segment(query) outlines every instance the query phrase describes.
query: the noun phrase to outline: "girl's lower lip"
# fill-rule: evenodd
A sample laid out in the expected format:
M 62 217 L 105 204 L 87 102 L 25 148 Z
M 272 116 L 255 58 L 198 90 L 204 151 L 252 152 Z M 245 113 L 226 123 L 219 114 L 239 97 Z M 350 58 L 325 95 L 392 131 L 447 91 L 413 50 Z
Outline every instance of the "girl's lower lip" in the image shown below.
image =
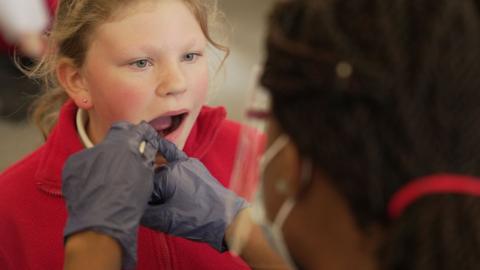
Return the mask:
M 173 143 L 175 143 L 175 142 L 182 133 L 185 123 L 188 118 L 188 116 L 186 116 L 182 121 L 182 122 L 178 128 L 174 131 L 171 133 L 170 133 L 164 137 L 167 140 Z

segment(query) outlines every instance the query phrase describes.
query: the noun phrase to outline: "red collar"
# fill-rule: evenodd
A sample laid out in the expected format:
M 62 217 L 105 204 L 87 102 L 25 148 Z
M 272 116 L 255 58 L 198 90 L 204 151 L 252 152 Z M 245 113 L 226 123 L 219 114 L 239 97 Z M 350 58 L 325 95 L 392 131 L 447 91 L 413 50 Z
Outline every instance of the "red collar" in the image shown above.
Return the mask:
M 40 161 L 39 167 L 36 173 L 37 185 L 42 187 L 47 186 L 50 188 L 61 189 L 61 173 L 65 162 L 69 156 L 83 149 L 83 146 L 77 132 L 75 124 L 75 119 L 77 108 L 73 101 L 70 100 L 65 103 L 61 109 L 58 122 L 50 134 L 44 146 L 45 150 Z M 190 156 L 200 159 L 207 154 L 218 134 L 219 128 L 226 117 L 226 110 L 222 107 L 211 108 L 204 106 L 201 111 L 193 127 L 183 150 Z
M 217 107 L 213 108 L 204 106 L 201 111 L 191 131 L 187 140 L 184 148 L 184 152 L 188 155 L 195 158 L 202 159 L 207 153 L 211 147 L 214 141 L 218 134 L 219 128 L 222 123 L 226 118 L 226 110 L 222 107 Z

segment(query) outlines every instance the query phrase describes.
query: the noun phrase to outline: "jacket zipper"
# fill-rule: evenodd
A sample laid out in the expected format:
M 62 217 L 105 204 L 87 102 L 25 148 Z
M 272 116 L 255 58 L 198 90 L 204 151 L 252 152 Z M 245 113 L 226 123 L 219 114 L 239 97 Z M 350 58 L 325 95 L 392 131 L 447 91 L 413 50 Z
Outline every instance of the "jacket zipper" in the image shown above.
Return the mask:
M 168 240 L 165 234 L 156 232 L 151 230 L 149 230 L 150 238 L 153 243 L 154 249 L 155 250 L 154 254 L 161 255 L 157 257 L 157 262 L 161 269 L 169 270 L 173 270 L 174 268 L 171 257 L 169 246 L 167 240 L 168 242 Z

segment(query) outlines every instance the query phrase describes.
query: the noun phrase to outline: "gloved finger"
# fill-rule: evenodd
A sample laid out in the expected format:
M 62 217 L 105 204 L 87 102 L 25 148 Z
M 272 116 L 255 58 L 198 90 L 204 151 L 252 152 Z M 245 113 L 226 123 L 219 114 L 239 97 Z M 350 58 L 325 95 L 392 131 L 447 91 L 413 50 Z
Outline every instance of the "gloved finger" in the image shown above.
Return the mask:
M 128 141 L 132 142 L 134 144 L 140 144 L 141 142 L 141 138 L 143 138 L 136 133 L 134 133 L 130 132 L 135 128 L 135 125 L 125 121 L 120 121 L 112 124 L 112 125 L 104 140 L 108 141 L 110 139 L 114 140 L 114 138 L 124 138 L 126 134 L 128 137 Z M 130 135 L 134 134 L 134 136 Z M 122 134 L 119 136 L 117 135 Z
M 158 135 L 156 131 L 151 125 L 144 121 L 137 125 L 134 125 L 128 122 L 124 121 L 120 121 L 112 124 L 109 134 L 112 133 L 116 133 L 116 131 L 131 131 L 129 139 L 134 139 L 140 143 L 144 141 L 150 142 L 152 145 L 156 147 L 157 141 L 157 137 Z M 131 136 L 135 134 L 137 136 Z
M 168 233 L 173 222 L 170 222 L 172 215 L 169 215 L 169 209 L 159 205 L 157 205 L 161 203 L 154 204 L 150 202 L 150 206 L 146 208 L 140 222 L 143 225 L 157 231 Z
M 155 163 L 157 152 L 157 148 L 153 146 L 150 142 L 146 142 L 144 145 L 146 146 L 144 147 L 139 149 L 140 152 L 147 162 L 151 163 L 151 165 L 154 165 Z
M 121 121 L 113 123 L 110 129 L 111 130 L 130 130 L 134 125 L 128 122 L 124 121 Z
M 134 130 L 142 139 L 148 142 L 154 146 L 157 149 L 158 139 L 159 136 L 157 132 L 151 125 L 144 121 L 142 121 L 139 125 L 135 126 Z
M 146 122 L 142 121 L 140 124 L 134 127 L 134 130 L 141 140 L 139 147 L 140 153 L 146 158 L 148 162 L 154 163 L 157 154 L 158 142 L 158 134 L 152 126 Z
M 159 155 L 157 151 L 156 159 L 155 162 L 157 166 L 162 166 L 168 163 L 168 162 L 160 153 Z
M 179 160 L 183 160 L 188 158 L 186 154 L 182 151 L 178 149 L 176 145 L 169 141 L 165 139 L 161 138 L 159 138 L 158 143 L 158 152 L 162 154 L 168 162 L 171 162 Z
M 175 194 L 176 186 L 176 181 L 173 181 L 170 175 L 172 172 L 172 166 L 176 166 L 176 162 L 172 164 L 168 164 L 163 166 L 159 168 L 155 171 L 154 180 L 154 187 L 151 198 L 150 203 L 152 205 L 163 204 Z

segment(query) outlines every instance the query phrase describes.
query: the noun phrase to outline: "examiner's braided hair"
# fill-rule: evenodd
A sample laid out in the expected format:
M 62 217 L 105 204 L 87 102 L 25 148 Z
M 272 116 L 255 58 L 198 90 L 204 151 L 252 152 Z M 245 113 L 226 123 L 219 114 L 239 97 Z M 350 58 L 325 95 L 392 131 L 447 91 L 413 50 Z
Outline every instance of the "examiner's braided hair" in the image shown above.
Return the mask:
M 386 214 L 387 202 L 398 189 L 417 177 L 442 172 L 480 176 L 480 1 L 470 0 L 292 0 L 280 2 L 272 13 L 267 47 L 268 55 L 262 81 L 272 94 L 274 116 L 298 147 L 302 156 L 311 160 L 328 175 L 336 189 L 346 198 L 359 225 L 364 229 L 373 224 L 381 224 L 388 228 L 388 234 L 379 256 L 383 269 L 480 269 L 480 200 L 469 196 L 449 195 L 434 195 L 419 200 L 393 223 Z

